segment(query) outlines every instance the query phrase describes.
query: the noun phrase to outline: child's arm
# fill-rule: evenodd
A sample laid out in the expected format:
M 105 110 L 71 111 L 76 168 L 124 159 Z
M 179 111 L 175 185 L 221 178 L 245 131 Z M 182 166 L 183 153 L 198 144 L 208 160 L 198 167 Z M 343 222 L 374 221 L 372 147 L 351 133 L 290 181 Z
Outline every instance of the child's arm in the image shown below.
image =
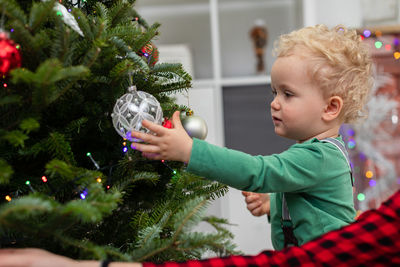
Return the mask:
M 245 201 L 247 205 L 247 209 L 251 212 L 252 215 L 257 216 L 261 216 L 267 214 L 269 217 L 270 213 L 270 199 L 269 194 L 265 193 L 257 193 L 242 191 L 243 196 L 245 196 Z
M 142 152 L 145 157 L 157 160 L 166 160 L 179 161 L 187 163 L 189 161 L 192 147 L 193 141 L 182 126 L 180 119 L 180 111 L 175 111 L 172 117 L 172 123 L 175 128 L 169 129 L 146 120 L 143 120 L 142 125 L 155 134 L 156 135 L 137 132 L 132 132 L 131 134 L 133 138 L 143 139 L 144 143 L 139 143 L 135 142 L 134 148 Z

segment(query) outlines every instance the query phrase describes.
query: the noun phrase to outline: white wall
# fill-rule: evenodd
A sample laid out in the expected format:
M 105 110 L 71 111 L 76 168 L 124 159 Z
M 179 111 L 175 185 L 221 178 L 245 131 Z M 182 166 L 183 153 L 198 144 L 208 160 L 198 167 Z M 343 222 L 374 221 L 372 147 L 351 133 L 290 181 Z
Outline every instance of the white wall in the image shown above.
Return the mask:
M 342 24 L 349 27 L 361 27 L 362 21 L 362 5 L 361 0 L 303 0 L 304 26 L 311 26 L 317 24 L 325 24 L 330 27 L 334 26 L 338 24 Z

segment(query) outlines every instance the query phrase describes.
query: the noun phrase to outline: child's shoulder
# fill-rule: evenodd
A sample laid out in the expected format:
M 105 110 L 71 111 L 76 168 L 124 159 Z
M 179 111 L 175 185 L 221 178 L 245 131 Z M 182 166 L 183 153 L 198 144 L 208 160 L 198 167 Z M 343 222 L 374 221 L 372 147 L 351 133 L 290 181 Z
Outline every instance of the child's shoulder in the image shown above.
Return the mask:
M 333 142 L 329 142 L 325 140 L 320 140 L 316 138 L 313 138 L 301 143 L 297 143 L 291 146 L 287 151 L 289 153 L 300 153 L 305 156 L 305 155 L 309 153 L 312 154 L 320 154 L 318 155 L 335 154 L 339 151 L 337 147 L 340 146 L 345 147 L 345 145 L 341 137 L 339 136 L 340 137 L 334 139 L 338 141 L 336 144 L 339 142 L 341 144 L 337 145 L 331 143 Z

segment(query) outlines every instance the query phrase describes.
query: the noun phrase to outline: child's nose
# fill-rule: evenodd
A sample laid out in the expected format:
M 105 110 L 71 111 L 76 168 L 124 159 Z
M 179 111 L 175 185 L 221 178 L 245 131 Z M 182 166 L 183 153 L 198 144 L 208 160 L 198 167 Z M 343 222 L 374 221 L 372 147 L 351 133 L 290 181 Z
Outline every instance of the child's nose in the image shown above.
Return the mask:
M 271 103 L 271 105 L 270 103 L 271 109 L 278 110 L 280 107 L 279 100 L 278 102 L 277 97 L 275 97 Z

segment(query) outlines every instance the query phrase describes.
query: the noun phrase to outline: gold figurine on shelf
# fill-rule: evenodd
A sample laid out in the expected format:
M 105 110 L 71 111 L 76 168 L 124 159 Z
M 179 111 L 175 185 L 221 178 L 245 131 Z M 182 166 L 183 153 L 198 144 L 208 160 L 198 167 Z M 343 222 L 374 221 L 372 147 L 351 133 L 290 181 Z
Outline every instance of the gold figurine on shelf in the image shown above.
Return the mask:
M 255 21 L 254 26 L 250 31 L 250 36 L 253 42 L 254 50 L 256 56 L 257 64 L 257 73 L 265 73 L 265 64 L 264 62 L 265 48 L 267 44 L 268 40 L 268 32 L 264 21 L 260 19 L 259 19 Z

